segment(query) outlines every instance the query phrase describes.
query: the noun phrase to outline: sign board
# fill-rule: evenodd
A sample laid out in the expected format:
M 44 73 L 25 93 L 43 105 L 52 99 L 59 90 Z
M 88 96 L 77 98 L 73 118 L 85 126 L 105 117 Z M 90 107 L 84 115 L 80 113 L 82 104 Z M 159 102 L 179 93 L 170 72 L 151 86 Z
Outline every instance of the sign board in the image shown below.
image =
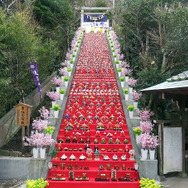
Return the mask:
M 102 28 L 109 27 L 109 22 L 82 22 L 81 27 L 84 28 L 91 27 L 89 28 L 96 27 Z
M 163 157 L 164 161 L 163 168 L 163 173 L 166 174 L 169 172 L 181 172 L 182 170 L 182 128 L 180 127 L 164 127 L 163 132 Z
M 30 121 L 30 114 L 31 108 L 32 106 L 22 103 L 20 103 L 14 107 L 16 107 L 16 124 L 19 126 L 24 126 L 29 125 Z

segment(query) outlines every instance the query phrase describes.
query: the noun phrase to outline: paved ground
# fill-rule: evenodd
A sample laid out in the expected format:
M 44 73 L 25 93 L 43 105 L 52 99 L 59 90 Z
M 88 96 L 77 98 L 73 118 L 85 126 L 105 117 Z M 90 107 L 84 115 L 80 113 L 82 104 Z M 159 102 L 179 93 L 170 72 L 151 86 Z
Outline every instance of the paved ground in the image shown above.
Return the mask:
M 162 186 L 163 184 L 165 188 L 188 188 L 188 178 L 173 177 L 168 177 L 166 181 L 162 182 Z
M 167 180 L 161 183 L 165 188 L 188 188 L 188 178 L 172 177 L 170 177 L 166 179 Z M 26 182 L 22 180 L 13 180 L 9 181 L 0 181 L 0 188 L 26 188 Z

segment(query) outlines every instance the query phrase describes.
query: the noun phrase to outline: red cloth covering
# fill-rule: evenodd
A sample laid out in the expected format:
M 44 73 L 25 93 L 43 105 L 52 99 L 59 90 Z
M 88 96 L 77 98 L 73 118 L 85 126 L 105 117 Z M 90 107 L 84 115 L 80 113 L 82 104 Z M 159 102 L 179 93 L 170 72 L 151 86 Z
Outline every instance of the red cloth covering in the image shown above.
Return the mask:
M 61 138 L 64 143 L 57 143 L 56 147 L 62 148 L 62 151 L 59 151 L 56 159 L 52 159 L 54 166 L 48 175 L 48 180 L 50 184 L 48 187 L 53 188 L 67 187 L 71 188 L 75 187 L 86 188 L 92 188 L 96 187 L 101 188 L 105 186 L 109 188 L 116 186 L 119 188 L 124 187 L 135 188 L 139 188 L 138 173 L 134 169 L 135 160 L 129 160 L 130 156 L 128 150 L 132 149 L 132 145 L 130 139 L 125 117 L 121 101 L 110 54 L 108 47 L 108 43 L 105 34 L 98 34 L 91 33 L 86 35 L 85 33 L 75 73 L 68 98 L 57 141 Z M 133 181 L 111 181 L 111 170 L 107 169 L 107 164 L 111 164 L 113 169 L 119 166 L 119 170 L 117 170 L 117 180 L 120 176 L 125 177 L 128 173 Z M 96 161 L 93 153 L 92 156 L 92 160 L 87 160 L 85 149 L 87 140 L 89 143 L 89 147 L 94 151 L 96 145 L 100 152 L 99 161 Z M 75 181 L 76 176 L 82 177 L 85 172 L 90 181 Z M 74 181 L 70 181 L 69 180 L 69 166 L 72 166 L 74 173 Z M 106 174 L 106 178 L 110 181 L 95 181 L 96 178 L 101 178 L 101 174 Z M 49 180 L 49 178 L 56 178 L 60 176 L 67 179 L 65 181 L 57 180 Z M 79 158 L 82 154 L 86 157 L 85 161 L 79 160 Z M 77 158 L 72 161 L 68 158 L 73 154 Z M 60 159 L 64 153 L 67 157 L 66 161 Z M 121 155 L 126 155 L 127 160 L 123 161 L 121 159 Z M 103 157 L 108 154 L 109 161 L 104 161 Z M 104 170 L 99 171 L 99 166 L 104 164 Z M 116 154 L 118 158 L 118 161 L 113 160 L 113 155 Z M 61 169 L 60 163 L 65 163 L 65 169 Z M 73 130 L 64 130 L 69 128 L 70 122 L 73 127 Z M 102 138 L 105 138 L 106 144 L 101 143 Z M 99 127 L 103 127 L 104 130 L 97 131 Z M 113 141 L 113 144 L 109 144 L 110 137 Z M 96 138 L 98 140 L 98 144 L 93 143 Z M 115 143 L 118 137 L 120 144 Z M 124 143 L 125 139 L 129 143 Z M 126 169 L 122 169 L 124 164 Z

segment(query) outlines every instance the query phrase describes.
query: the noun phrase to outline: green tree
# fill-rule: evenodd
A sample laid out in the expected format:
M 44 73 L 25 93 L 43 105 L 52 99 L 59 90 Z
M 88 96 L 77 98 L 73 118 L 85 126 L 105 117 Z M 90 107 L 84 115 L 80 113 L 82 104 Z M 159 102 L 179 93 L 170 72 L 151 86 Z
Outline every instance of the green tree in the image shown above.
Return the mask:
M 107 6 L 106 3 L 107 2 L 101 1 L 100 0 L 96 2 L 96 7 L 106 7 Z
M 7 111 L 11 109 L 19 100 L 23 101 L 23 97 L 27 95 L 36 87 L 28 67 L 28 63 L 37 60 L 39 72 L 40 79 L 41 83 L 50 73 L 49 68 L 51 64 L 55 59 L 58 55 L 58 50 L 56 46 L 56 42 L 49 40 L 44 39 L 36 32 L 41 29 L 31 20 L 32 17 L 30 12 L 26 11 L 7 14 L 1 9 L 0 10 L 0 61 L 0 89 L 0 103 L 2 104 L 0 108 L 0 117 Z

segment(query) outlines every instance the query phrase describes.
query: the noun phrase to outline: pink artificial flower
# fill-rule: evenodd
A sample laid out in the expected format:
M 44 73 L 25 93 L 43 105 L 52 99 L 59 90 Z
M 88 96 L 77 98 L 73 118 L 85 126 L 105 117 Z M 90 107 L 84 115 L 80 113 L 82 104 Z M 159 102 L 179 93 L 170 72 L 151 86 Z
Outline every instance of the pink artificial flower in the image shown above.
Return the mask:
M 140 121 L 141 132 L 142 131 L 144 133 L 149 133 L 153 130 L 154 124 L 153 125 L 151 121 Z
M 131 66 L 126 62 L 126 61 L 122 61 L 120 64 L 121 67 L 124 68 L 122 67 L 127 68 Z M 131 73 L 132 75 L 132 71 L 131 69 Z M 130 75 L 130 74 L 129 73 L 129 75 Z
M 150 149 L 154 149 L 159 145 L 159 141 L 157 136 L 151 135 L 148 133 L 143 133 L 145 134 L 141 134 L 141 144 L 143 149 L 149 148 Z
M 65 68 L 61 68 L 60 67 L 59 72 L 63 77 L 67 72 L 67 69 Z
M 55 91 L 50 91 L 52 92 L 48 91 L 47 94 L 47 95 L 51 100 L 55 101 L 59 99 L 59 93 Z
M 123 68 L 122 67 L 122 72 L 124 76 L 130 76 L 132 74 L 132 70 L 131 69 Z
M 141 93 L 137 93 L 134 89 L 132 95 L 134 100 L 137 101 L 139 100 L 142 94 Z
M 154 115 L 154 113 L 149 110 L 141 110 L 143 111 L 139 110 L 136 110 L 136 111 L 141 119 L 142 121 L 146 121 L 150 119 L 150 117 Z
M 141 134 L 141 140 L 140 138 L 141 144 L 143 149 L 146 149 L 148 146 L 148 141 L 150 140 L 150 136 L 149 133 L 143 133 L 145 134 Z
M 119 58 L 119 60 L 123 60 L 124 58 L 124 54 L 121 54 Z
M 120 49 L 116 49 L 115 51 L 118 55 L 119 53 L 120 55 L 121 51 Z
M 54 77 L 52 80 L 52 83 L 57 86 L 60 86 L 62 83 L 62 79 L 58 77 Z
M 134 78 L 129 78 L 128 80 L 128 84 L 129 86 L 134 87 L 136 84 L 137 80 L 133 79 Z
M 30 137 L 26 137 L 24 138 L 25 142 L 24 145 L 27 146 L 31 146 L 40 147 L 49 146 L 54 142 L 56 141 L 50 137 L 52 136 L 48 134 L 45 135 L 44 133 L 40 133 L 36 131 L 37 132 L 31 132 L 31 136 Z
M 153 134 L 150 138 L 150 139 L 148 143 L 148 148 L 152 150 L 153 150 L 159 145 L 159 141 L 158 136 L 155 136 Z
M 69 62 L 67 61 L 65 61 L 60 64 L 63 66 L 68 66 Z
M 38 131 L 40 132 L 45 129 L 48 125 L 48 121 L 47 120 L 43 120 L 39 119 L 37 120 L 33 120 L 32 127 Z
M 114 46 L 115 49 L 119 49 L 120 48 L 120 44 L 115 43 Z
M 66 54 L 66 59 L 70 60 L 71 59 L 71 55 L 68 51 Z
M 48 110 L 48 108 L 47 110 L 44 106 L 39 110 L 40 114 L 40 117 L 44 119 L 44 120 L 48 119 L 50 112 Z

